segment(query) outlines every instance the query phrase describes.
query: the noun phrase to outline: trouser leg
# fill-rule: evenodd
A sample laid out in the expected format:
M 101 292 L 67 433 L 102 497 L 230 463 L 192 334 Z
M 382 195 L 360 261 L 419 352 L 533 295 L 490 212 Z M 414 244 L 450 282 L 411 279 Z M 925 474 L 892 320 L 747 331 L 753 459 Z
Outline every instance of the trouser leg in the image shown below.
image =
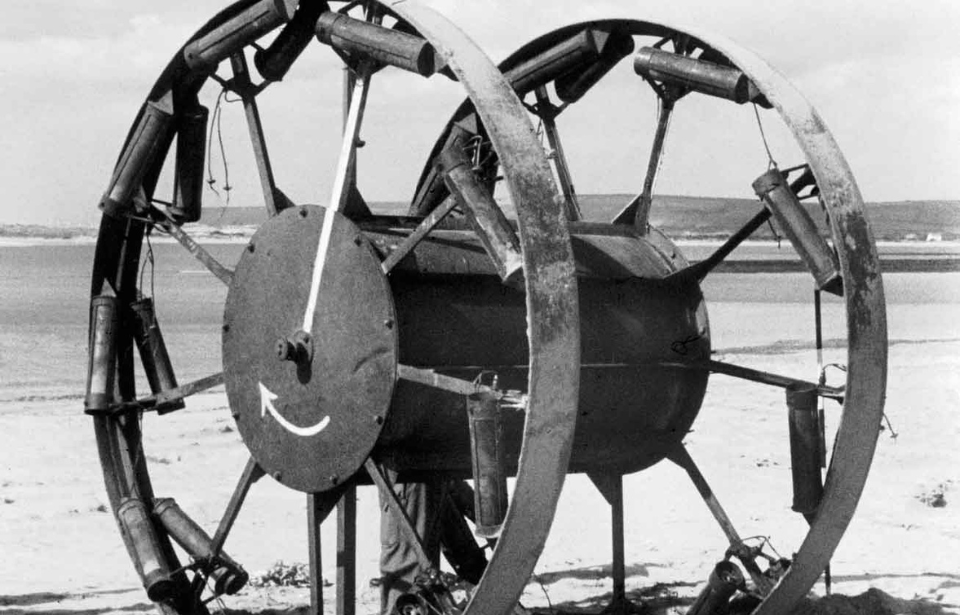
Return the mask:
M 391 612 L 398 597 L 410 590 L 418 573 L 426 569 L 439 567 L 439 533 L 437 529 L 437 517 L 442 496 L 441 483 L 434 481 L 419 483 L 396 483 L 396 474 L 388 476 L 394 485 L 394 490 L 406 513 L 424 544 L 424 548 L 429 561 L 420 561 L 415 548 L 407 538 L 401 526 L 403 521 L 400 515 L 393 510 L 393 502 L 389 495 L 381 491 L 379 495 L 381 511 L 381 547 L 380 560 L 381 582 L 381 607 L 384 614 Z

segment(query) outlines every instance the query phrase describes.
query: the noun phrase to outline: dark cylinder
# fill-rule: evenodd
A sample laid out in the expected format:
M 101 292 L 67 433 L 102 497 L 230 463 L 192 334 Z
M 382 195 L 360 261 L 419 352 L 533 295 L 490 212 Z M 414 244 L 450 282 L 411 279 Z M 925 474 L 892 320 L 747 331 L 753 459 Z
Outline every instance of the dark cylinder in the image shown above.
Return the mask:
M 506 513 L 507 503 L 506 477 L 499 404 L 495 397 L 488 393 L 481 393 L 467 397 L 475 499 L 476 527 L 476 535 L 486 538 L 496 538 Z
M 154 394 L 177 388 L 177 382 L 161 331 L 154 312 L 153 302 L 151 298 L 142 298 L 131 305 L 135 326 L 134 337 L 151 391 Z M 157 407 L 157 411 L 161 413 L 181 409 L 186 406 L 180 398 Z
M 816 386 L 805 384 L 787 386 L 786 397 L 788 412 L 790 445 L 793 488 L 793 510 L 806 515 L 814 515 L 818 509 L 823 491 L 821 472 L 820 433 L 817 404 L 818 398 Z
M 521 63 L 505 72 L 506 79 L 520 96 L 548 83 L 572 70 L 598 58 L 599 51 L 594 31 L 586 29 L 549 49 Z
M 421 182 L 418 191 L 413 200 L 410 215 L 419 216 L 425 216 L 438 207 L 449 194 L 443 181 L 443 170 L 439 164 L 433 164 Z M 453 123 L 448 134 L 441 152 L 453 148 L 464 150 L 470 140 L 477 136 L 476 116 L 471 114 L 468 120 Z
M 172 94 L 168 94 L 157 101 L 147 101 L 144 105 L 138 122 L 126 144 L 115 169 L 109 186 L 100 203 L 100 208 L 108 215 L 119 217 L 125 209 L 129 208 L 132 198 L 140 188 L 145 175 L 166 142 L 166 133 L 172 124 L 173 118 L 173 105 Z
M 163 558 L 156 533 L 143 502 L 136 498 L 125 498 L 117 509 L 117 517 L 123 533 L 128 539 L 128 544 L 135 566 L 150 599 L 156 603 L 172 598 L 174 591 L 174 584 L 171 580 L 168 567 Z
M 745 581 L 743 574 L 737 565 L 730 561 L 724 560 L 716 564 L 708 579 L 707 586 L 703 589 L 689 609 L 686 615 L 713 615 L 727 612 L 727 606 L 731 598 L 737 590 L 744 587 Z
M 642 47 L 634 58 L 634 68 L 636 73 L 649 79 L 680 87 L 711 96 L 723 98 L 741 104 L 748 102 L 753 102 L 767 108 L 771 106 L 753 82 L 739 69 L 649 47 Z
M 753 182 L 755 193 L 762 199 L 773 214 L 782 230 L 814 277 L 818 289 L 836 294 L 842 294 L 842 280 L 836 255 L 833 250 L 821 236 L 813 220 L 790 187 L 785 176 L 779 169 L 773 168 L 764 173 Z
M 445 182 L 451 194 L 455 195 L 467 208 L 468 218 L 477 230 L 477 234 L 494 263 L 502 281 L 509 285 L 519 285 L 522 275 L 522 260 L 518 238 L 509 223 L 501 208 L 497 205 L 488 189 L 480 183 L 467 157 L 461 148 L 453 147 L 442 152 L 440 156 L 440 164 L 445 175 Z
M 195 70 L 212 72 L 216 69 L 220 61 L 241 50 L 244 46 L 291 19 L 297 4 L 297 0 L 260 0 L 242 11 L 218 27 L 189 43 L 184 49 L 184 58 L 189 67 Z
M 591 88 L 597 83 L 620 61 L 634 51 L 635 45 L 631 35 L 624 33 L 595 31 L 594 35 L 599 51 L 599 56 L 592 62 L 581 68 L 572 70 L 556 78 L 555 83 L 555 88 L 557 95 L 563 102 L 572 103 L 578 100 Z
M 202 196 L 205 181 L 203 177 L 206 153 L 206 136 L 209 112 L 205 106 L 197 105 L 196 107 L 180 114 L 178 118 L 178 127 L 176 143 L 176 162 L 174 180 L 174 196 L 173 203 L 169 210 L 171 215 L 181 223 L 199 221 L 202 211 Z
M 268 81 L 281 81 L 292 65 L 301 54 L 314 36 L 317 20 L 322 12 L 329 10 L 327 3 L 321 0 L 302 0 L 291 20 L 280 32 L 274 40 L 267 48 L 258 50 L 254 56 L 254 63 L 261 76 Z
M 185 514 L 173 498 L 162 498 L 155 501 L 154 514 L 171 538 L 196 560 L 208 566 L 209 578 L 213 585 L 213 590 L 216 595 L 234 595 L 250 580 L 248 574 L 235 562 L 223 552 L 214 555 L 212 540 L 204 530 Z
M 116 297 L 108 296 L 98 296 L 91 299 L 90 318 L 90 331 L 88 355 L 88 370 L 85 403 L 85 412 L 94 413 L 108 410 L 114 399 L 114 382 L 117 356 L 116 337 L 119 324 Z
M 687 263 L 670 257 L 680 252 L 654 231 L 641 240 L 630 231 L 622 236 L 589 233 L 589 223 L 570 224 L 579 293 L 581 344 L 579 412 L 568 472 L 637 472 L 661 460 L 687 434 L 700 407 L 708 378 L 707 370 L 682 366 L 710 358 L 710 336 L 705 303 L 697 284 L 664 284 L 663 279 Z M 390 281 L 395 303 L 401 364 L 433 369 L 440 373 L 472 382 L 483 369 L 497 371 L 500 390 L 525 390 L 528 382 L 525 292 L 503 284 L 490 258 L 472 231 L 443 230 L 432 233 L 391 271 Z M 472 476 L 469 428 L 462 395 L 399 379 L 374 453 L 386 466 L 413 480 L 440 472 L 465 479 Z M 524 424 L 524 413 L 503 408 L 501 418 L 508 476 L 516 471 Z M 377 249 L 386 252 L 399 241 L 397 231 L 364 233 Z M 682 341 L 685 355 L 672 350 Z
M 322 14 L 316 24 L 316 33 L 319 40 L 323 43 L 345 52 L 359 55 L 377 62 L 393 66 L 425 76 L 431 76 L 436 70 L 436 56 L 433 46 L 423 38 L 353 18 L 340 13 L 327 11 Z

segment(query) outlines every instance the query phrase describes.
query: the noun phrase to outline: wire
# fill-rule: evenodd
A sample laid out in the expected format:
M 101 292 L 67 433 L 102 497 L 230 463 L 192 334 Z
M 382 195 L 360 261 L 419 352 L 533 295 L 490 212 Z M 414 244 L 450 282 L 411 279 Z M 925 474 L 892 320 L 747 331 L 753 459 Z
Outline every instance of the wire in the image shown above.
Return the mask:
M 757 104 L 753 102 L 753 107 L 755 115 L 764 147 L 768 156 L 768 169 L 776 169 L 778 166 L 773 156 L 767 140 L 760 116 Z

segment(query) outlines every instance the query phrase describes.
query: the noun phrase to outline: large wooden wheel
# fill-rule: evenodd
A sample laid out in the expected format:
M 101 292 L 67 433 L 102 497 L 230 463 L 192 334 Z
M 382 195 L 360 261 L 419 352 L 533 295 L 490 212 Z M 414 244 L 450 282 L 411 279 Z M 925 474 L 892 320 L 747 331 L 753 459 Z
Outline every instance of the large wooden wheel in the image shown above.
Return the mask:
M 335 505 L 343 491 L 358 480 L 387 481 L 371 450 L 384 422 L 395 380 L 432 378 L 432 374 L 397 363 L 396 338 L 388 280 L 392 268 L 428 234 L 439 218 L 425 218 L 388 254 L 376 251 L 357 226 L 370 218 L 351 173 L 369 83 L 375 72 L 390 63 L 428 78 L 440 70 L 460 82 L 490 128 L 490 143 L 509 170 L 506 174 L 518 212 L 519 236 L 499 219 L 480 233 L 506 283 L 522 286 L 526 298 L 529 357 L 524 446 L 517 476 L 518 490 L 503 528 L 502 551 L 520 549 L 524 557 L 496 557 L 486 571 L 498 588 L 490 606 L 504 613 L 515 603 L 547 535 L 551 514 L 562 484 L 574 426 L 578 357 L 577 298 L 569 241 L 547 163 L 525 111 L 499 72 L 465 36 L 432 10 L 409 4 L 300 2 L 240 0 L 219 14 L 186 43 L 158 80 L 137 117 L 101 205 L 104 210 L 92 281 L 91 361 L 87 408 L 94 422 L 109 497 L 127 547 L 149 594 L 163 609 L 182 613 L 204 611 L 200 595 L 207 584 L 219 593 L 235 593 L 247 575 L 222 549 L 251 485 L 266 472 L 285 485 L 310 493 L 311 532 Z M 356 78 L 332 198 L 326 207 L 294 206 L 275 183 L 256 103 L 258 94 L 281 78 L 315 32 L 342 56 Z M 213 537 L 169 500 L 155 498 L 142 445 L 141 418 L 156 410 L 172 421 L 187 397 L 225 381 L 238 427 L 252 455 Z M 203 169 L 203 138 L 207 113 L 196 100 L 202 85 L 215 78 L 244 101 L 269 219 L 257 233 L 235 269 L 218 261 L 188 236 L 187 225 L 195 220 Z M 137 279 L 145 234 L 155 230 L 174 236 L 229 290 L 223 329 L 224 373 L 177 386 L 167 352 L 158 352 L 161 328 Z M 155 193 L 157 179 L 173 139 L 177 138 L 177 187 L 168 201 Z M 283 30 L 268 49 L 259 51 L 255 61 L 264 83 L 255 86 L 246 58 L 260 37 L 283 25 Z M 135 392 L 135 340 L 154 391 L 148 396 Z M 341 369 L 347 345 L 365 371 Z M 182 568 L 169 538 L 180 544 L 194 562 Z M 478 390 L 471 382 L 447 379 L 437 386 Z M 360 383 L 363 389 L 340 397 L 337 393 Z M 232 78 L 217 76 L 222 65 L 231 67 Z M 317 590 L 320 570 L 311 572 Z
M 561 140 L 567 116 L 574 123 L 591 115 L 572 111 L 585 96 L 604 101 L 611 111 L 624 105 L 633 110 L 634 100 L 622 98 L 623 90 L 604 89 L 606 79 L 615 70 L 633 73 L 657 94 L 658 116 L 646 174 L 635 198 L 625 203 L 609 228 L 633 231 L 637 241 L 657 244 L 666 241 L 649 220 L 656 213 L 652 190 L 662 161 L 672 116 L 682 121 L 684 105 L 698 97 L 718 105 L 742 105 L 741 112 L 768 122 L 782 120 L 805 158 L 783 172 L 773 164 L 743 181 L 760 199 L 754 216 L 710 256 L 692 265 L 682 262 L 662 279 L 679 286 L 699 284 L 726 261 L 734 249 L 772 218 L 800 255 L 803 267 L 812 277 L 819 349 L 821 291 L 841 296 L 846 314 L 845 385 L 831 388 L 820 382 L 806 382 L 798 375 L 775 374 L 717 361 L 685 361 L 691 367 L 787 390 L 787 405 L 815 410 L 818 400 L 831 399 L 842 405 L 839 416 L 827 415 L 836 432 L 823 437 L 823 401 L 819 418 L 790 409 L 790 437 L 769 446 L 790 447 L 795 480 L 793 509 L 805 515 L 810 527 L 802 543 L 793 547 L 789 567 L 771 557 L 769 570 L 759 566 L 771 554 L 747 546 L 684 445 L 665 456 L 685 469 L 731 545 L 726 558 L 739 559 L 751 579 L 750 592 L 761 601 L 755 613 L 786 613 L 807 593 L 826 568 L 854 512 L 866 479 L 882 423 L 886 368 L 886 329 L 883 291 L 875 243 L 864 214 L 863 201 L 850 168 L 820 116 L 789 82 L 757 56 L 723 37 L 651 22 L 618 19 L 587 22 L 561 28 L 531 41 L 499 64 L 542 132 L 572 229 L 577 229 L 581 219 L 596 219 L 595 212 L 583 211 L 574 186 L 578 178 L 569 165 Z M 410 213 L 424 215 L 447 193 L 438 178 L 434 161 L 447 146 L 472 135 L 464 129 L 477 123 L 471 101 L 465 101 L 444 129 L 421 175 Z M 590 474 L 614 508 L 614 608 L 627 610 L 623 590 L 622 505 L 620 479 Z M 712 582 L 732 592 L 739 574 L 721 566 Z M 811 214 L 825 212 L 830 226 L 817 232 Z M 486 161 L 485 177 L 495 177 L 498 162 L 493 156 Z M 690 612 L 712 612 L 701 596 Z M 589 149 L 613 158 L 619 151 L 601 146 Z M 820 455 L 826 464 L 825 483 L 821 486 Z M 609 136 L 599 131 L 593 139 L 602 143 Z M 624 142 L 622 133 L 612 143 Z

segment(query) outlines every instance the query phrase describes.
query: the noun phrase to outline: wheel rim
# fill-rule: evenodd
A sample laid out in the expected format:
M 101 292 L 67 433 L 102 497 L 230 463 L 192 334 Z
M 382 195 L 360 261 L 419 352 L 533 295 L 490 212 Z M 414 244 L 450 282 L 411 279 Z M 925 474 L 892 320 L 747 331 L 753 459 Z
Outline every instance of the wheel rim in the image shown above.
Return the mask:
M 500 64 L 501 70 L 521 84 L 524 65 L 589 29 L 626 34 L 649 45 L 660 39 L 672 39 L 677 53 L 676 41 L 680 40 L 690 54 L 709 50 L 722 55 L 711 59 L 739 69 L 761 93 L 790 130 L 816 180 L 823 206 L 827 212 L 843 285 L 847 335 L 847 369 L 842 414 L 826 476 L 820 508 L 790 566 L 754 612 L 763 614 L 787 612 L 808 592 L 828 564 L 854 512 L 865 483 L 881 427 L 886 371 L 886 327 L 883 291 L 874 237 L 865 219 L 862 197 L 847 163 L 823 121 L 795 87 L 757 56 L 729 40 L 707 33 L 654 22 L 618 19 L 586 22 L 564 27 L 539 37 L 519 49 Z M 425 196 L 433 181 L 430 164 L 451 137 L 451 128 L 473 112 L 468 100 L 457 111 L 437 141 L 420 178 L 412 211 L 422 214 L 433 205 Z M 551 78 L 544 83 L 557 96 L 557 82 L 580 69 L 575 68 L 561 77 Z M 534 95 L 534 87 L 518 92 L 528 102 Z M 568 168 L 555 171 L 562 188 Z M 551 139 L 550 146 L 563 159 L 562 151 Z M 535 118 L 538 114 L 533 102 L 527 106 Z M 658 230 L 651 228 L 652 241 L 657 241 Z
M 560 492 L 574 427 L 579 343 L 576 315 L 576 286 L 567 232 L 558 211 L 560 205 L 545 157 L 533 137 L 532 127 L 515 95 L 492 64 L 466 37 L 433 11 L 412 4 L 389 8 L 372 2 L 384 15 L 402 19 L 428 40 L 463 85 L 491 127 L 490 139 L 502 160 L 512 162 L 507 178 L 520 212 L 519 229 L 526 286 L 530 358 L 526 430 L 517 483 L 529 486 L 511 505 L 503 528 L 504 536 L 515 534 L 515 539 L 501 541 L 501 545 L 476 593 L 474 601 L 504 613 L 510 610 L 522 591 L 526 575 L 517 575 L 518 566 L 531 571 L 548 532 L 552 509 Z M 234 274 L 199 248 L 178 223 L 165 216 L 154 196 L 160 171 L 181 119 L 198 107 L 197 95 L 212 70 L 229 60 L 236 79 L 246 79 L 245 59 L 236 57 L 252 39 L 234 44 L 203 60 L 204 45 L 196 46 L 240 17 L 269 4 L 277 12 L 281 4 L 242 0 L 217 15 L 182 48 L 161 75 L 135 121 L 105 200 L 109 214 L 103 217 L 94 265 L 92 296 L 115 295 L 123 324 L 113 342 L 116 348 L 117 398 L 94 421 L 105 481 L 115 515 L 131 497 L 152 508 L 154 496 L 142 446 L 139 416 L 163 399 L 163 392 L 137 398 L 134 383 L 134 336 L 126 324 L 126 308 L 141 296 L 137 281 L 141 247 L 147 230 L 160 226 L 196 255 L 215 276 L 230 285 Z M 159 554 L 172 574 L 171 609 L 184 613 L 205 610 L 194 598 L 205 572 L 190 580 L 181 568 L 169 539 L 153 519 Z M 127 193 L 119 197 L 123 171 L 142 132 L 151 130 L 144 118 L 163 118 L 173 104 L 170 124 L 148 135 L 149 147 Z M 246 493 L 262 472 L 252 458 L 212 541 L 217 556 Z M 291 205 L 273 182 L 265 152 L 259 152 L 254 139 L 268 211 L 272 214 Z M 224 377 L 216 375 L 173 390 L 195 392 L 220 383 Z M 323 518 L 341 493 L 334 487 L 314 510 Z M 140 566 L 136 536 L 127 527 L 122 533 L 136 565 Z M 357 145 L 345 145 L 340 164 L 346 169 Z M 282 25 L 290 14 L 273 18 L 258 35 Z M 512 544 L 522 555 L 503 554 L 503 546 Z M 340 185 L 341 203 L 353 197 Z M 202 157 L 183 163 L 202 165 Z

